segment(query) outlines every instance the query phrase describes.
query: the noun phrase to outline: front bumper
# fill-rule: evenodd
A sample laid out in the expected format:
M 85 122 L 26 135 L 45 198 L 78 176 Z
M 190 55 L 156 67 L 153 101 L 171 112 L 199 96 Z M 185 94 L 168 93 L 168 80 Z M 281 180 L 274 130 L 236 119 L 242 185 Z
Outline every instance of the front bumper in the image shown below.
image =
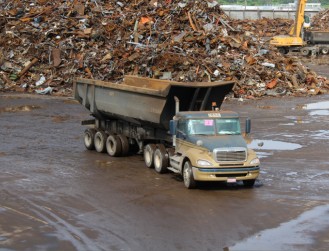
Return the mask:
M 192 167 L 193 175 L 195 180 L 198 181 L 228 181 L 234 179 L 238 181 L 239 180 L 249 180 L 256 179 L 259 175 L 259 170 L 260 170 L 259 166 L 250 166 L 252 167 L 230 168 L 202 168 Z

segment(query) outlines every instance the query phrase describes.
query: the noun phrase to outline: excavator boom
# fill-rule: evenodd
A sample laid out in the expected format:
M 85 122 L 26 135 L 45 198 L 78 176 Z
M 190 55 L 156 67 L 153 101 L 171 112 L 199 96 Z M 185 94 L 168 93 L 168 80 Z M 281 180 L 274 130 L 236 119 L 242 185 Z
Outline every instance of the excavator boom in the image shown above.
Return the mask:
M 304 16 L 305 8 L 307 1 L 308 0 L 299 0 L 298 3 L 296 10 L 295 17 L 295 21 L 291 31 L 289 35 L 293 36 L 294 37 L 301 37 L 301 32 L 303 27 L 304 21 Z

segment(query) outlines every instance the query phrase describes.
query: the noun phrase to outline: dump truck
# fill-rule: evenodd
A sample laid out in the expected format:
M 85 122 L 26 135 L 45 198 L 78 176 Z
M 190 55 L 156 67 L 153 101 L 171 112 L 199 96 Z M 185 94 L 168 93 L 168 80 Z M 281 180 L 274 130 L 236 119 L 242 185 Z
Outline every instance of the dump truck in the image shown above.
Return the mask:
M 112 83 L 98 80 L 79 78 L 74 81 L 74 98 L 91 112 L 92 119 L 84 120 L 82 124 L 88 126 L 84 133 L 84 144 L 87 149 L 99 152 L 106 152 L 113 157 L 126 156 L 133 153 L 143 154 L 145 165 L 159 173 L 172 172 L 177 173 L 183 177 L 184 185 L 189 189 L 197 187 L 198 182 L 207 181 L 242 182 L 247 187 L 253 187 L 259 174 L 260 162 L 255 152 L 247 147 L 244 135 L 250 133 L 251 123 L 249 118 L 244 119 L 245 131 L 241 131 L 241 125 L 238 113 L 230 111 L 221 111 L 220 107 L 225 97 L 232 89 L 235 83 L 231 81 L 209 82 L 181 82 L 132 76 L 126 75 L 121 83 Z

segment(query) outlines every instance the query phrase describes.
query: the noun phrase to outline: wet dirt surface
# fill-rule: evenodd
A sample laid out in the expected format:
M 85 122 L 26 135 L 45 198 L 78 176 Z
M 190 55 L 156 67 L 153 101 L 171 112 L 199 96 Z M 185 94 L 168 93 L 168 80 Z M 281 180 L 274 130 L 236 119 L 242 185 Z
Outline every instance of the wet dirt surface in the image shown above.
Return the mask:
M 288 97 L 239 102 L 235 100 L 225 101 L 223 108 L 238 111 L 241 116 L 252 118 L 252 133 L 248 139 L 249 146 L 255 149 L 261 158 L 261 175 L 253 189 L 246 189 L 240 184 L 202 184 L 198 190 L 187 190 L 178 176 L 171 173 L 161 175 L 145 167 L 141 156 L 132 156 L 124 158 L 112 158 L 107 155 L 85 150 L 82 135 L 85 127 L 80 125 L 81 120 L 89 118 L 88 111 L 71 99 L 38 96 L 0 94 L 0 250 L 167 250 L 254 250 L 328 250 L 329 244 L 329 156 L 328 143 L 329 137 L 328 114 L 315 111 L 327 111 L 328 95 L 300 98 Z

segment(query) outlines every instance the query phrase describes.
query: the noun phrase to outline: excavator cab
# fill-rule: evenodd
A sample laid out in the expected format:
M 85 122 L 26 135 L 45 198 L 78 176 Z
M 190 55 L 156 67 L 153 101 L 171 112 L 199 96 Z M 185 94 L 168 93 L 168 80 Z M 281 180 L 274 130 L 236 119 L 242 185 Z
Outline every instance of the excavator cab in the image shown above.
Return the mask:
M 304 19 L 303 28 L 305 28 L 306 29 L 311 27 L 311 21 L 309 16 L 305 15 L 304 14 Z

